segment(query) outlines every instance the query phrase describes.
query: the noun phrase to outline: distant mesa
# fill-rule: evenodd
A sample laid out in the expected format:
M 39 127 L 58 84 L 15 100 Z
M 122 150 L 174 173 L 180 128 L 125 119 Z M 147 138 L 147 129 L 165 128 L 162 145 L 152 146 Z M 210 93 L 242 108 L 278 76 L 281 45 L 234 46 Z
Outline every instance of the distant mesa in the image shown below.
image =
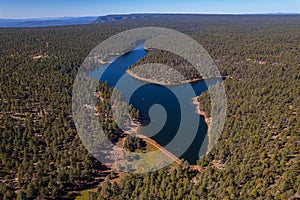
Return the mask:
M 129 19 L 139 19 L 150 18 L 157 17 L 160 15 L 158 14 L 127 14 L 123 15 L 113 15 L 101 16 L 97 18 L 94 22 L 95 24 L 102 23 L 110 22 L 115 21 L 121 21 Z
M 0 28 L 23 27 L 35 27 L 58 26 L 68 26 L 72 25 L 93 24 L 98 24 L 110 22 L 127 20 L 134 19 L 146 19 L 159 17 L 162 18 L 167 18 L 171 17 L 170 20 L 175 20 L 180 17 L 180 18 L 189 16 L 190 17 L 194 17 L 204 22 L 210 19 L 215 23 L 217 16 L 221 20 L 229 20 L 231 21 L 236 19 L 238 21 L 242 19 L 248 21 L 254 17 L 260 17 L 257 22 L 261 23 L 263 19 L 269 21 L 275 18 L 270 18 L 270 16 L 280 16 L 280 18 L 284 18 L 288 16 L 295 16 L 298 20 L 299 14 L 285 13 L 260 14 L 242 14 L 238 15 L 222 14 L 182 14 L 178 13 L 174 14 L 168 13 L 169 14 L 163 13 L 147 13 L 145 14 L 141 13 L 135 14 L 115 14 L 103 16 L 70 17 L 63 17 L 45 18 L 23 19 L 0 19 Z M 287 21 L 285 20 L 282 22 L 284 23 Z M 261 17 L 264 16 L 264 18 Z
M 109 22 L 116 21 L 120 21 L 130 19 L 138 19 L 151 18 L 159 16 L 161 14 L 130 14 L 122 15 L 115 14 L 117 15 L 98 16 L 76 17 L 66 17 L 46 18 L 24 19 L 0 19 L 0 27 L 35 27 L 56 26 L 66 26 L 70 25 L 91 24 L 96 24 Z

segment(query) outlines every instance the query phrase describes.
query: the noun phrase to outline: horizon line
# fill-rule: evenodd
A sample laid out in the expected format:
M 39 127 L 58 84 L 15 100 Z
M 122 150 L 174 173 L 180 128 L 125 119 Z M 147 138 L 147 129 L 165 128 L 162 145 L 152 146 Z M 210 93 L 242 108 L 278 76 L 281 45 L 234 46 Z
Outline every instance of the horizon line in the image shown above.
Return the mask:
M 170 15 L 217 15 L 300 15 L 300 11 L 299 13 L 295 12 L 271 12 L 245 13 L 204 13 L 184 12 L 156 12 L 158 13 L 152 12 L 133 12 L 131 13 L 112 13 L 108 14 L 92 15 L 77 15 L 59 16 L 55 16 L 49 17 L 45 16 L 41 17 L 31 17 L 25 18 L 27 17 L 21 18 L 4 18 L 0 17 L 0 20 L 32 20 L 41 19 L 45 20 L 63 18 L 75 18 L 94 17 L 100 17 L 114 15 L 125 15 L 144 14 L 152 14 L 165 15 L 163 14 Z

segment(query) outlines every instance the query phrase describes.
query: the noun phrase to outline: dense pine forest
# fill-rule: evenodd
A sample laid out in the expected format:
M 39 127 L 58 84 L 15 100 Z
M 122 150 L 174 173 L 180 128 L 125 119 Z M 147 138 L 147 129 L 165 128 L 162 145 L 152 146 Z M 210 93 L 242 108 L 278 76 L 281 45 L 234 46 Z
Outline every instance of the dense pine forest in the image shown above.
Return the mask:
M 198 71 L 187 61 L 176 54 L 161 50 L 154 49 L 150 50 L 148 54 L 133 65 L 129 67 L 127 73 L 132 73 L 139 78 L 143 78 L 147 80 L 156 81 L 164 83 L 177 84 L 181 83 L 185 81 L 196 80 L 200 80 L 202 77 Z M 164 70 L 165 68 L 156 63 L 164 64 L 179 72 L 176 77 L 174 74 L 172 75 L 173 70 Z M 136 66 L 143 65 L 143 67 L 138 67 Z
M 300 114 L 300 15 L 290 15 L 217 16 L 211 15 L 163 15 L 155 18 L 135 19 L 98 24 L 58 27 L 0 29 L 0 160 L 0 199 L 76 199 L 110 199 L 300 199 L 300 156 L 299 152 Z M 92 48 L 107 38 L 124 30 L 147 26 L 154 26 L 170 28 L 187 34 L 200 43 L 209 53 L 215 61 L 222 75 L 230 77 L 224 81 L 227 96 L 228 106 L 225 127 L 218 142 L 210 153 L 198 161 L 198 170 L 193 169 L 187 166 L 175 165 L 147 174 L 119 174 L 110 170 L 90 155 L 79 139 L 72 117 L 72 86 L 79 67 Z M 198 97 L 201 109 L 210 115 L 209 95 L 204 93 Z M 114 133 L 117 128 L 113 122 L 107 122 L 99 116 L 105 125 L 110 140 L 116 139 Z M 141 142 L 136 139 L 128 137 L 125 147 L 131 150 Z M 105 84 L 101 83 L 100 90 L 104 99 L 111 89 Z M 110 111 L 105 102 L 99 102 L 98 109 L 103 113 Z M 137 117 L 138 112 L 134 110 L 131 115 Z

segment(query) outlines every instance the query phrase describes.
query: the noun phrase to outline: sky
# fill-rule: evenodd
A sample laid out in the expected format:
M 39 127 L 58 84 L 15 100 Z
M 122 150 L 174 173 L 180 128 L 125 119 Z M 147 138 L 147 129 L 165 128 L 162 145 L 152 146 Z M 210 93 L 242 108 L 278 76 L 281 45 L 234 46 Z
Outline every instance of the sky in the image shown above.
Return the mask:
M 0 18 L 10 18 L 14 19 L 21 18 L 30 18 L 74 16 L 98 16 L 110 14 L 144 13 L 187 13 L 220 14 L 242 14 L 265 13 L 300 13 L 300 0 L 146 0 L 94 0 L 0 0 Z

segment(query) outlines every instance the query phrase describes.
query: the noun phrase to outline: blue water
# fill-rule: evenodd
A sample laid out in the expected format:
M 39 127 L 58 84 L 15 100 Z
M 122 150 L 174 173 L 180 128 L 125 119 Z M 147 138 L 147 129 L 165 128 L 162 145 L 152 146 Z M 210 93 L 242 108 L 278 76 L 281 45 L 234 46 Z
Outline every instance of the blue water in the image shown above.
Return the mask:
M 196 113 L 196 106 L 192 104 L 192 98 L 199 95 L 208 89 L 206 83 L 214 85 L 217 80 L 199 81 L 189 84 L 185 84 L 169 87 L 143 82 L 131 77 L 126 73 L 126 69 L 148 54 L 148 52 L 142 48 L 137 48 L 132 51 L 121 56 L 116 59 L 111 63 L 97 68 L 89 72 L 89 76 L 96 78 L 103 82 L 107 81 L 111 87 L 115 87 L 122 92 L 124 100 L 131 104 L 140 111 L 143 127 L 139 130 L 143 134 L 150 137 L 178 157 L 183 158 L 191 164 L 195 164 L 200 155 L 205 155 L 207 144 L 205 137 L 207 133 L 207 126 L 203 118 Z M 159 104 L 153 109 L 152 116 L 149 112 L 151 106 Z M 163 112 L 158 109 L 162 106 L 166 110 Z M 189 88 L 192 88 L 193 94 L 189 93 Z M 180 101 L 175 95 L 180 96 Z M 178 135 L 179 139 L 175 140 Z M 132 88 L 136 88 L 133 92 Z

